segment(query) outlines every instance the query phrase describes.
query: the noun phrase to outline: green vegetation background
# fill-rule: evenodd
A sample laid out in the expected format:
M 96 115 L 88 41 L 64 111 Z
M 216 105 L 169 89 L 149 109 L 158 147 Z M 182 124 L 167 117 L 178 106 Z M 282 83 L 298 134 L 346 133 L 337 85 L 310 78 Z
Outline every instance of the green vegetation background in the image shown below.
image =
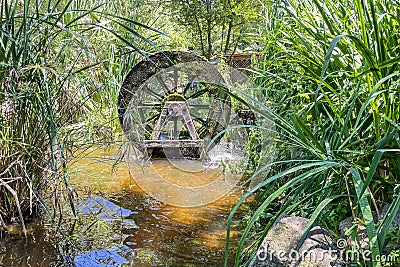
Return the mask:
M 265 96 L 255 100 L 253 93 L 232 91 L 233 99 L 243 102 L 261 118 L 275 121 L 276 146 L 274 162 L 259 167 L 251 178 L 262 175 L 262 182 L 245 194 L 231 213 L 228 228 L 236 210 L 249 195 L 257 194 L 258 204 L 244 222 L 246 226 L 237 248 L 235 266 L 247 264 L 274 221 L 283 212 L 310 218 L 309 228 L 315 222 L 324 225 L 337 237 L 339 221 L 349 216 L 353 216 L 354 226 L 348 234 L 357 240 L 357 228 L 366 227 L 373 259 L 379 254 L 398 253 L 399 230 L 389 228 L 400 206 L 399 184 L 400 148 L 399 102 L 400 6 L 399 1 L 369 0 L 341 1 L 337 0 L 319 1 L 226 0 L 210 1 L 57 1 L 1 0 L 0 51 L 0 227 L 6 228 L 12 218 L 18 218 L 22 225 L 34 213 L 38 202 L 52 203 L 48 211 L 57 214 L 59 202 L 65 199 L 73 205 L 66 167 L 72 151 L 99 143 L 113 142 L 121 134 L 117 116 L 117 98 L 120 84 L 133 65 L 148 55 L 161 50 L 192 50 L 208 59 L 214 55 L 238 52 L 260 52 L 261 56 L 253 67 L 252 78 L 257 87 L 249 91 Z M 380 221 L 374 219 L 384 205 L 389 205 L 389 212 Z M 383 262 L 360 262 L 359 265 L 382 266 Z M 258 125 L 258 132 L 266 131 L 264 125 Z M 249 244 L 246 240 L 257 240 Z

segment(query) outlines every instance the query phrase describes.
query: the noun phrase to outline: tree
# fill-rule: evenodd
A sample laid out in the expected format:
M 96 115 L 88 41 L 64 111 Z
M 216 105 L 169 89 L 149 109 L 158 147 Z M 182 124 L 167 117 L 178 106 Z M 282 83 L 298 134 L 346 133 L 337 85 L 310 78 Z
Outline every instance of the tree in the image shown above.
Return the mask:
M 241 0 L 173 0 L 168 2 L 164 2 L 172 18 L 180 25 L 186 27 L 187 31 L 192 35 L 187 37 L 194 40 L 193 47 L 197 49 L 200 53 L 208 59 L 214 54 L 224 54 L 233 53 L 241 42 L 243 42 L 243 32 L 250 24 L 255 23 L 261 10 L 259 5 L 255 1 Z

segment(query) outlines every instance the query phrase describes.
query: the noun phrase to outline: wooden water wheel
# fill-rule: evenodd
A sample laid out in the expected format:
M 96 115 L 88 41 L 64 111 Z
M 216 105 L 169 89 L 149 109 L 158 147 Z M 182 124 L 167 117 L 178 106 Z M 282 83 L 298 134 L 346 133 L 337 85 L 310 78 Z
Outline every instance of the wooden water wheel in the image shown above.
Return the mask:
M 231 104 L 228 96 L 222 88 L 225 82 L 218 70 L 205 60 L 189 52 L 170 51 L 168 52 L 160 52 L 136 64 L 126 77 L 122 85 L 118 98 L 118 113 L 124 134 L 131 141 L 142 151 L 146 150 L 154 156 L 164 154 L 166 149 L 175 149 L 175 154 L 193 157 L 198 157 L 201 149 L 208 145 L 212 146 L 220 140 L 222 136 L 215 137 L 226 128 L 229 121 Z M 211 139 L 215 141 L 210 144 Z

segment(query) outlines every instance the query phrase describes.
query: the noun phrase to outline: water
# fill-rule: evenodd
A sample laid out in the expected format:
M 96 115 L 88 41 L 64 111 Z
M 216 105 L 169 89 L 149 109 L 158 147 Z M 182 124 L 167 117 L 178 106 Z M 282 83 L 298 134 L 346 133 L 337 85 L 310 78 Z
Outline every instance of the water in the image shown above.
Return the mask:
M 78 206 L 79 214 L 78 220 L 73 220 L 66 215 L 64 222 L 59 231 L 52 231 L 42 220 L 30 225 L 28 240 L 15 236 L 0 240 L 0 265 L 5 266 L 168 266 L 222 266 L 224 257 L 227 215 L 242 193 L 239 187 L 215 202 L 202 206 L 189 208 L 167 205 L 151 197 L 140 188 L 131 177 L 129 168 L 122 164 L 112 173 L 113 157 L 117 150 L 97 150 L 71 165 L 70 182 L 77 191 L 78 195 L 77 202 L 92 201 L 97 198 L 108 203 L 103 205 L 103 210 L 86 214 L 85 205 Z M 187 183 L 189 177 L 192 182 L 202 183 L 209 180 L 212 175 L 209 171 L 200 172 L 184 178 L 179 170 L 164 160 L 153 162 L 155 168 L 164 172 L 171 179 L 182 179 L 182 183 Z M 241 227 L 238 219 L 233 225 L 231 238 L 236 241 Z M 124 208 L 111 217 L 114 205 Z M 93 206 L 91 211 L 96 211 Z

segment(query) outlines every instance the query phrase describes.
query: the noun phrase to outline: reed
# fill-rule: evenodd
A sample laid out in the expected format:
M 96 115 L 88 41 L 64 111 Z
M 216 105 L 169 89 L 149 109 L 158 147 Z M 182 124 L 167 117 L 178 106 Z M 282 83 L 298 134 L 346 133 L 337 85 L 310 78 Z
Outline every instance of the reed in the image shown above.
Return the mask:
M 138 51 L 145 56 L 143 48 L 154 47 L 150 40 L 142 36 L 137 30 L 143 28 L 150 32 L 154 30 L 138 22 L 126 14 L 106 12 L 116 7 L 117 3 L 82 1 L 1 0 L 0 49 L 0 102 L 1 106 L 0 119 L 0 228 L 6 228 L 10 222 L 19 221 L 25 230 L 24 221 L 35 215 L 39 206 L 54 215 L 62 215 L 62 201 L 68 201 L 74 213 L 73 199 L 74 193 L 68 182 L 67 164 L 71 151 L 81 146 L 104 140 L 104 132 L 117 131 L 116 116 L 117 88 L 122 79 L 122 74 L 138 59 L 131 56 L 131 51 Z M 108 46 L 103 50 L 105 41 Z M 129 9 L 124 1 L 125 9 Z M 105 109 L 108 113 L 103 116 Z
M 273 119 L 276 125 L 279 148 L 276 161 L 270 164 L 275 172 L 245 195 L 232 210 L 228 223 L 228 238 L 234 213 L 249 195 L 261 192 L 260 202 L 249 220 L 237 248 L 234 266 L 247 263 L 279 214 L 283 212 L 309 217 L 308 231 L 315 221 L 326 226 L 336 234 L 339 221 L 347 216 L 353 216 L 355 225 L 361 223 L 366 227 L 373 260 L 391 249 L 389 226 L 400 206 L 398 160 L 400 151 L 399 134 L 399 69 L 398 20 L 399 3 L 394 1 L 303 1 L 289 0 L 277 6 L 274 27 L 265 31 L 266 47 L 264 56 L 272 64 L 265 64 L 258 70 L 260 86 L 276 101 L 270 106 L 256 102 L 248 96 L 237 93 L 237 97 L 254 104 L 248 105 L 262 117 Z M 373 216 L 387 202 L 392 212 L 376 223 Z M 262 219 L 271 207 L 279 207 L 272 220 L 266 221 Z M 253 236 L 255 230 L 259 240 L 246 249 L 246 241 Z M 382 266 L 380 261 L 360 262 L 364 266 Z M 261 166 L 254 177 L 271 166 Z M 351 234 L 356 241 L 357 226 Z M 227 238 L 227 251 L 231 241 Z M 254 227 L 261 222 L 263 227 Z

